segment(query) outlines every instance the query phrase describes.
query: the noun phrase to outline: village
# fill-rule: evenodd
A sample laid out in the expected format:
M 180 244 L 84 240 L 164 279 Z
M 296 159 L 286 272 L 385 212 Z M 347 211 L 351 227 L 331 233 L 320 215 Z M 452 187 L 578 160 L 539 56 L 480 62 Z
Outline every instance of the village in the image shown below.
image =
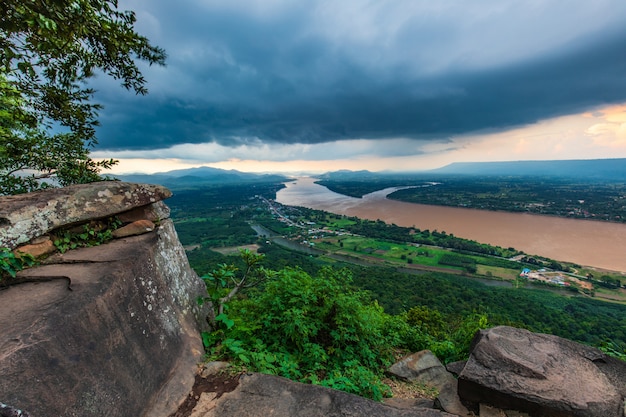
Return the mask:
M 583 277 L 578 277 L 571 274 L 559 271 L 548 271 L 543 268 L 536 270 L 530 270 L 529 268 L 525 268 L 520 272 L 520 277 L 525 278 L 531 281 L 540 282 L 559 286 L 568 287 L 574 285 L 582 290 L 591 291 L 593 290 L 593 286 L 591 282 L 581 279 Z

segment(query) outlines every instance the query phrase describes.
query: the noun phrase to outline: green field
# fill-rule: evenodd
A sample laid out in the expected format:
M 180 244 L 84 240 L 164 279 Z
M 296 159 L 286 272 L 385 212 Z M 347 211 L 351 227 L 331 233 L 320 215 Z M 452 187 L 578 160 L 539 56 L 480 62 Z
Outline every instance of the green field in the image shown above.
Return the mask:
M 485 276 L 491 278 L 499 278 L 507 280 L 514 280 L 518 278 L 519 274 L 519 270 L 515 270 L 499 267 L 483 265 L 477 265 L 477 274 Z
M 358 236 L 322 237 L 313 241 L 317 249 L 341 255 L 348 255 L 370 261 L 378 261 L 389 266 L 418 268 L 422 266 L 427 267 L 435 267 L 439 270 L 447 269 L 453 272 L 466 270 L 463 266 L 444 262 L 446 257 L 456 256 L 479 263 L 485 258 L 477 256 L 458 255 L 450 250 L 432 246 L 413 244 L 405 244 Z M 476 272 L 489 278 L 515 279 L 519 273 L 519 268 L 511 269 L 483 266 L 484 273 Z

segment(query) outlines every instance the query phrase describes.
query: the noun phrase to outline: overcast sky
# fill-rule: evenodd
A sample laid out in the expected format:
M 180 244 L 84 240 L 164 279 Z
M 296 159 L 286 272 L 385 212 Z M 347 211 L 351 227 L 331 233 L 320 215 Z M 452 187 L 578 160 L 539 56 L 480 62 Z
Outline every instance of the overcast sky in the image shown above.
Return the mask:
M 96 100 L 104 104 L 95 157 L 115 157 L 122 161 L 116 172 L 150 172 L 204 165 L 248 171 L 333 170 L 339 169 L 402 170 L 428 169 L 456 161 L 558 159 L 626 157 L 626 0 L 398 0 L 388 1 L 328 0 L 122 0 L 119 7 L 136 11 L 138 31 L 168 52 L 167 67 L 144 67 L 150 94 L 140 98 L 122 89 L 113 79 L 95 79 Z

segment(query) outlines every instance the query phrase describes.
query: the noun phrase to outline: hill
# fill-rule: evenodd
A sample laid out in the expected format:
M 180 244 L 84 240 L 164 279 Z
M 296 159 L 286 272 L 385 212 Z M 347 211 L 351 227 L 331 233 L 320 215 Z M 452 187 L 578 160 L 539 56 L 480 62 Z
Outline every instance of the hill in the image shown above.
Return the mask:
M 159 184 L 174 189 L 179 189 L 200 186 L 198 185 L 232 184 L 286 181 L 286 177 L 280 175 L 270 174 L 261 174 L 241 172 L 236 170 L 225 170 L 208 167 L 199 167 L 196 168 L 176 170 L 151 174 L 139 174 L 119 175 L 118 177 L 123 181 L 139 183 Z
M 426 172 L 440 174 L 476 175 L 493 176 L 544 176 L 612 180 L 626 181 L 626 159 L 621 159 L 570 160 L 532 161 L 486 162 L 459 162 Z

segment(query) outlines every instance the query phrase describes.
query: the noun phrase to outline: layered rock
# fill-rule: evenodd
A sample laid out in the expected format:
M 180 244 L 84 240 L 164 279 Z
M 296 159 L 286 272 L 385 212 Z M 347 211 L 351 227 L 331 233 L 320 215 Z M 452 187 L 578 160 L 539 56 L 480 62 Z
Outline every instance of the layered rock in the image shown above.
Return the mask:
M 503 326 L 481 331 L 475 337 L 469 359 L 459 377 L 459 395 L 464 399 L 501 408 L 523 411 L 533 416 L 567 417 L 624 417 L 624 398 L 626 394 L 626 362 L 609 357 L 597 349 L 592 348 L 551 335 L 533 333 L 526 330 Z
M 302 384 L 281 377 L 258 374 L 245 374 L 240 377 L 239 384 L 235 390 L 224 394 L 218 398 L 214 393 L 204 393 L 192 413 L 191 417 L 236 417 L 282 416 L 322 417 L 355 416 L 415 417 L 453 417 L 453 415 L 441 411 L 424 408 L 402 409 L 389 406 L 351 394 L 319 386 Z
M 86 222 L 92 219 L 100 219 L 145 207 L 149 211 L 163 211 L 162 217 L 169 217 L 169 210 L 156 203 L 171 196 L 171 192 L 166 188 L 158 185 L 138 184 L 110 181 L 78 185 L 39 191 L 21 195 L 0 197 L 0 247 L 8 247 L 12 249 L 20 245 L 62 226 Z
M 14 248 L 20 243 L 38 245 L 39 237 L 60 228 L 116 215 L 125 223 L 133 224 L 121 238 L 106 244 L 55 254 L 43 260 L 41 265 L 18 273 L 19 283 L 0 292 L 0 401 L 35 416 L 167 416 L 176 409 L 193 385 L 195 372 L 203 354 L 199 330 L 207 315 L 196 303 L 197 297 L 205 294 L 204 284 L 190 268 L 169 216 L 169 210 L 160 200 L 171 194 L 163 187 L 108 182 L 52 190 L 19 196 L 0 198 L 0 244 Z

